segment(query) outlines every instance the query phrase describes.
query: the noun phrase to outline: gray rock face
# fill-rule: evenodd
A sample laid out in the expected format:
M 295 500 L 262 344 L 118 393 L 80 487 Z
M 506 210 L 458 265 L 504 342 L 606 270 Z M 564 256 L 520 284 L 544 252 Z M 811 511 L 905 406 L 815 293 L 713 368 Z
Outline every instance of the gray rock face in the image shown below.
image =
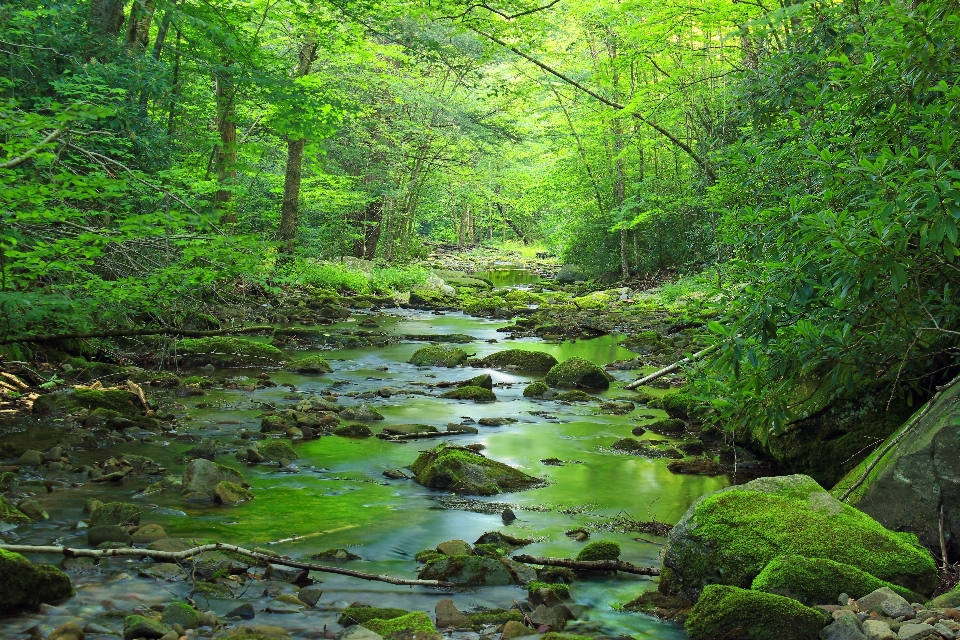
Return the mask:
M 868 640 L 896 640 L 897 636 L 892 631 L 890 627 L 886 622 L 879 620 L 867 620 L 862 623 L 862 631 Z
M 919 640 L 930 636 L 937 637 L 938 635 L 932 625 L 921 623 L 917 624 L 911 623 L 906 623 L 901 626 L 897 636 L 899 640 Z
M 960 511 L 956 507 L 960 501 L 960 432 L 956 426 L 960 416 L 960 384 L 948 390 L 916 425 L 880 462 L 871 474 L 871 479 L 851 495 L 849 503 L 872 516 L 890 530 L 915 532 L 924 546 L 939 549 L 939 522 L 940 504 L 946 505 L 944 526 L 949 555 L 956 558 L 960 551 Z M 835 491 L 842 491 L 862 475 L 862 465 L 856 468 L 838 483 Z M 899 428 L 890 438 L 901 432 Z
M 867 636 L 864 635 L 860 628 L 856 617 L 851 615 L 843 615 L 832 623 L 820 631 L 819 636 L 820 640 L 867 640 Z
M 862 597 L 856 601 L 859 608 L 862 612 L 879 611 L 884 602 L 889 601 L 899 601 L 909 606 L 908 602 L 893 590 L 887 587 L 882 587 Z
M 458 628 L 472 627 L 470 620 L 463 613 L 459 611 L 450 598 L 446 598 L 439 601 L 435 607 L 436 619 L 436 625 L 437 629 Z
M 915 613 L 913 608 L 910 604 L 905 602 L 902 598 L 885 600 L 881 605 L 882 612 L 891 618 L 898 618 L 904 616 L 908 616 L 912 617 Z
M 555 631 L 562 631 L 565 627 L 568 619 L 572 619 L 572 615 L 567 607 L 562 604 L 550 607 L 540 604 L 531 615 L 531 621 L 538 627 L 545 624 L 550 626 Z
M 492 558 L 473 556 L 457 556 L 451 557 L 445 556 L 426 565 L 419 574 L 419 579 L 427 579 L 448 581 L 458 585 L 507 585 L 514 584 L 515 580 L 504 564 Z
M 384 418 L 370 403 L 362 403 L 356 406 L 343 409 L 340 413 L 340 418 L 347 420 L 352 420 L 364 422 L 383 420 Z
M 214 463 L 205 459 L 196 459 L 189 463 L 183 473 L 182 492 L 187 499 L 213 499 L 215 487 L 221 482 L 226 481 L 239 485 L 243 485 L 243 478 L 240 473 L 228 467 Z

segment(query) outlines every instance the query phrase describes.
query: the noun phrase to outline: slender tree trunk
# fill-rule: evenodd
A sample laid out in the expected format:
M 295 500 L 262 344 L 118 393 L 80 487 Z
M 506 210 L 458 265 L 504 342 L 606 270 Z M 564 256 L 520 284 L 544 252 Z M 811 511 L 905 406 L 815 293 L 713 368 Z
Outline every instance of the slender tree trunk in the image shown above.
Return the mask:
M 173 10 L 177 6 L 175 5 L 165 11 L 159 26 L 152 50 L 152 55 L 155 60 L 159 61 L 161 57 L 167 34 L 172 20 Z
M 220 187 L 215 194 L 214 200 L 215 208 L 220 214 L 220 221 L 224 223 L 236 223 L 236 216 L 232 206 L 232 192 L 230 188 L 235 184 L 237 172 L 236 173 L 237 154 L 236 135 L 237 127 L 235 119 L 235 88 L 232 82 L 230 69 L 231 61 L 224 59 L 223 68 L 215 80 L 215 93 L 217 108 L 217 128 L 221 139 L 217 155 L 217 179 Z
M 154 0 L 134 0 L 131 8 L 126 35 L 126 45 L 129 50 L 135 53 L 141 54 L 145 52 L 147 48 L 150 28 L 155 9 Z
M 306 141 L 305 137 L 288 138 L 288 151 L 285 174 L 284 190 L 278 236 L 282 244 L 282 250 L 289 254 L 293 251 L 297 236 L 302 169 L 303 152 Z M 317 46 L 315 33 L 309 32 L 305 36 L 300 49 L 298 64 L 294 74 L 297 79 L 308 75 L 315 55 Z
M 614 179 L 613 188 L 613 206 L 620 218 L 621 224 L 625 222 L 623 208 L 625 200 L 625 174 L 623 158 L 624 144 L 624 126 L 619 117 L 613 117 L 610 124 L 611 134 Z M 614 102 L 620 102 L 618 56 L 616 36 L 612 31 L 608 36 L 608 50 L 611 72 L 611 78 Z M 627 229 L 621 225 L 619 232 L 619 247 L 621 270 L 621 274 L 624 281 L 630 277 L 630 270 L 627 239 Z
M 172 87 L 170 97 L 170 103 L 168 115 L 167 130 L 167 136 L 172 138 L 175 120 L 177 102 L 179 95 L 180 56 L 181 31 L 177 28 L 172 79 Z

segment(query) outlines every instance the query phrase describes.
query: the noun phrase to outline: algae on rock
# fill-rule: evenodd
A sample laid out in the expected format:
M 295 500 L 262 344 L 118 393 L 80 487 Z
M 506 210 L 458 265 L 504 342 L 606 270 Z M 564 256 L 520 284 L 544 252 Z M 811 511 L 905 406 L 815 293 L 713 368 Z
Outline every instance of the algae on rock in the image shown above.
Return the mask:
M 686 629 L 693 640 L 712 640 L 728 636 L 735 629 L 741 629 L 737 637 L 746 640 L 816 640 L 821 629 L 829 622 L 829 616 L 825 612 L 805 606 L 796 600 L 768 593 L 743 589 L 730 585 L 710 584 L 703 589 L 703 593 L 686 620 Z
M 464 363 L 468 359 L 468 354 L 463 349 L 455 347 L 427 346 L 417 350 L 411 357 L 409 361 L 413 365 L 418 366 L 455 367 Z
M 546 374 L 544 382 L 552 388 L 582 388 L 598 390 L 608 389 L 610 382 L 613 378 L 601 368 L 592 362 L 578 357 L 572 357 L 553 367 Z
M 428 487 L 447 490 L 466 495 L 494 495 L 504 492 L 525 490 L 543 485 L 543 481 L 526 474 L 500 462 L 488 459 L 479 453 L 466 448 L 441 445 L 433 449 L 423 452 L 410 467 L 414 473 L 417 482 Z

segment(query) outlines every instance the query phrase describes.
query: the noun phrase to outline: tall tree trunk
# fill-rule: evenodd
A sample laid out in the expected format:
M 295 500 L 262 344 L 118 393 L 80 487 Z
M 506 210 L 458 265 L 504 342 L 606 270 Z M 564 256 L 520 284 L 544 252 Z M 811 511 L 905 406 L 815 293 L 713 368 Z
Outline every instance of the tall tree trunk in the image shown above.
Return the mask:
M 624 144 L 624 126 L 619 117 L 613 117 L 610 123 L 614 180 L 613 185 L 613 205 L 614 209 L 620 217 L 621 224 L 625 222 L 622 208 L 625 201 L 625 175 L 623 158 Z M 620 102 L 619 81 L 618 56 L 616 36 L 612 31 L 608 36 L 608 41 L 607 45 L 611 71 L 612 93 L 614 102 Z M 627 237 L 627 229 L 621 225 L 619 232 L 619 248 L 622 280 L 627 280 L 630 275 L 630 270 Z
M 220 139 L 216 162 L 218 183 L 220 187 L 215 194 L 214 203 L 216 211 L 220 213 L 220 221 L 224 223 L 236 223 L 236 215 L 232 206 L 232 193 L 230 189 L 235 183 L 237 174 L 236 169 L 237 157 L 235 109 L 235 89 L 230 76 L 231 61 L 223 60 L 223 69 L 215 80 L 215 93 L 217 109 L 217 127 Z
M 124 0 L 91 0 L 88 21 L 88 26 L 91 33 L 106 38 L 114 38 L 119 35 L 124 21 Z
M 152 51 L 153 58 L 158 61 L 160 60 L 165 41 L 172 19 L 173 11 L 176 7 L 176 3 L 172 7 L 167 9 L 164 13 L 157 32 Z
M 295 139 L 288 137 L 288 151 L 285 174 L 283 199 L 281 207 L 281 215 L 278 236 L 282 244 L 282 250 L 288 253 L 292 253 L 295 246 L 297 236 L 302 169 L 303 152 L 306 140 L 303 136 Z M 317 46 L 315 33 L 309 31 L 305 36 L 300 49 L 298 63 L 295 73 L 295 78 L 301 78 L 309 74 L 312 62 L 315 56 Z
M 177 28 L 172 79 L 172 87 L 170 97 L 170 102 L 167 126 L 167 133 L 168 137 L 172 136 L 175 122 L 177 101 L 179 96 L 180 55 L 181 32 Z
M 149 35 L 150 27 L 155 9 L 154 0 L 134 0 L 132 5 L 126 33 L 126 45 L 129 50 L 140 55 L 146 51 Z

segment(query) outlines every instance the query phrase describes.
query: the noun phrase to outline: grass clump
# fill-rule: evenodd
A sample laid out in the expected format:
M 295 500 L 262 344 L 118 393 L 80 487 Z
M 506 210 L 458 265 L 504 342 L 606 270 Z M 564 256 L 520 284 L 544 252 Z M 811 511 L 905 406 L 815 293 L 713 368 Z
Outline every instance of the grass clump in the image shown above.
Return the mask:
M 824 612 L 810 608 L 793 599 L 763 592 L 747 590 L 732 586 L 712 584 L 705 587 L 701 596 L 686 621 L 686 630 L 694 640 L 711 640 L 722 637 L 736 629 L 740 629 L 739 637 L 748 640 L 812 640 L 818 637 L 819 631 L 829 622 L 829 616 Z
M 617 560 L 622 552 L 618 543 L 607 541 L 596 541 L 588 544 L 580 551 L 576 557 L 576 561 Z

